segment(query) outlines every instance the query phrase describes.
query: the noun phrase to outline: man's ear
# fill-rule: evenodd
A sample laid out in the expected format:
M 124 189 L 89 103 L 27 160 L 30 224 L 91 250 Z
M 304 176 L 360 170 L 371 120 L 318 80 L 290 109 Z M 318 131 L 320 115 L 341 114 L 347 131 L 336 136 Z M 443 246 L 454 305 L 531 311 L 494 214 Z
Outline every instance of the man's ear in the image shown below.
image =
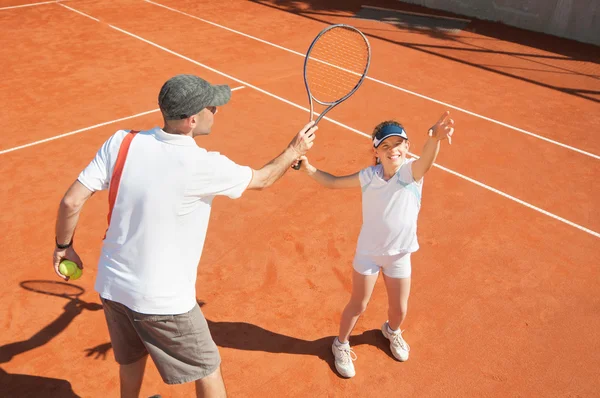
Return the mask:
M 197 125 L 198 121 L 198 115 L 196 114 L 187 118 L 185 122 L 187 128 L 188 127 L 193 128 Z

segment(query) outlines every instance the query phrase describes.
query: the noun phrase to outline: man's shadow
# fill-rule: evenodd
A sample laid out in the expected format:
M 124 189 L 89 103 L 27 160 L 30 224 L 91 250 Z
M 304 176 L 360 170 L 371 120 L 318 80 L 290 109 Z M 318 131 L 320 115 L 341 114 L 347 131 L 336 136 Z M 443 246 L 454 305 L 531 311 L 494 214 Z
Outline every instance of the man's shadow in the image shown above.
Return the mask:
M 73 392 L 71 384 L 66 380 L 20 374 L 9 374 L 0 367 L 0 384 L 2 397 L 21 398 L 29 397 L 60 398 L 78 398 L 81 397 Z
M 87 302 L 61 294 L 61 288 L 68 289 L 69 285 L 65 282 L 49 281 L 23 281 L 20 286 L 43 286 L 49 289 L 46 293 L 41 290 L 29 289 L 41 294 L 62 297 L 67 300 L 60 315 L 50 323 L 26 339 L 6 344 L 0 347 L 0 364 L 9 362 L 16 356 L 44 345 L 48 343 L 67 328 L 77 316 L 85 310 L 90 311 L 97 311 L 103 309 L 100 304 Z M 22 374 L 10 374 L 0 367 L 0 386 L 2 386 L 2 396 L 13 397 L 28 397 L 37 396 L 66 398 L 71 397 L 79 397 L 73 391 L 70 383 L 65 380 Z M 81 293 L 85 292 L 84 288 L 78 288 Z
M 97 311 L 102 309 L 102 305 L 95 303 L 90 303 L 77 299 L 65 297 L 67 301 L 63 308 L 64 311 L 54 320 L 27 339 L 0 346 L 0 364 L 9 362 L 15 356 L 46 344 L 66 329 L 77 316 L 84 310 L 91 311 Z M 67 285 L 63 282 L 45 281 L 40 281 L 46 283 L 51 283 L 56 286 Z M 57 294 L 48 293 L 48 296 L 57 296 Z M 21 284 L 28 282 L 39 282 L 37 281 L 26 281 Z
M 219 347 L 230 348 L 241 350 L 316 356 L 326 362 L 334 373 L 337 374 L 334 363 L 334 358 L 330 348 L 336 336 L 331 335 L 314 340 L 306 340 L 277 333 L 246 322 L 218 322 L 206 319 L 213 339 Z M 377 347 L 383 352 L 390 356 L 389 344 L 378 329 L 372 329 L 357 335 L 352 335 L 352 347 L 368 344 Z M 103 357 L 105 360 L 107 351 L 111 349 L 110 343 L 105 343 L 95 347 L 88 349 L 88 356 L 96 354 L 96 358 Z M 198 300 L 199 307 L 203 306 L 204 302 Z

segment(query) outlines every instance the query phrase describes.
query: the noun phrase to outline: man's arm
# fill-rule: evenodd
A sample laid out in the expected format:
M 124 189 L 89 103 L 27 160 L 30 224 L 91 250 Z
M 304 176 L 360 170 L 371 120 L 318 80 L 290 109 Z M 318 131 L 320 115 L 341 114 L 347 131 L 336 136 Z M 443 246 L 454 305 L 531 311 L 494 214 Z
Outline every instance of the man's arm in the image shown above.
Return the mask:
M 314 122 L 310 122 L 299 132 L 280 155 L 258 170 L 253 170 L 253 175 L 247 189 L 263 189 L 270 186 L 276 181 L 283 176 L 293 163 L 306 153 L 312 147 L 315 136 L 315 132 L 319 127 L 313 127 Z
M 432 166 L 436 159 L 440 149 L 442 140 L 447 139 L 451 144 L 451 138 L 454 131 L 454 121 L 449 117 L 449 113 L 447 110 L 437 123 L 432 127 L 419 159 L 415 160 L 412 165 L 412 173 L 415 181 L 420 181 L 421 179 Z
M 61 274 L 58 269 L 60 262 L 64 259 L 68 259 L 75 262 L 83 270 L 83 265 L 81 260 L 75 251 L 72 244 L 74 234 L 79 218 L 82 209 L 87 200 L 92 196 L 93 192 L 76 180 L 67 191 L 60 203 L 56 222 L 55 231 L 56 245 L 53 258 L 55 273 L 64 280 L 68 280 L 68 278 Z

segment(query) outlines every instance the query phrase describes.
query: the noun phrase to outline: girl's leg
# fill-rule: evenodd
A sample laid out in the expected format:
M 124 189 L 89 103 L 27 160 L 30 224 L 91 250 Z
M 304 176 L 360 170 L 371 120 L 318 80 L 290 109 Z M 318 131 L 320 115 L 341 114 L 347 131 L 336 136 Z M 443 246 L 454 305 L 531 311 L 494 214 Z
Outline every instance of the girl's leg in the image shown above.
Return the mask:
M 382 325 L 382 333 L 390 342 L 390 350 L 393 356 L 400 361 L 406 361 L 409 356 L 410 347 L 403 338 L 400 326 L 406 316 L 411 281 L 410 277 L 404 278 L 395 278 L 384 274 L 384 279 L 388 296 L 388 321 Z
M 388 297 L 388 322 L 390 329 L 395 330 L 399 329 L 406 316 L 411 283 L 411 278 L 393 278 L 384 274 L 384 279 Z
M 332 349 L 335 359 L 335 366 L 339 374 L 345 377 L 353 377 L 356 373 L 352 362 L 356 360 L 356 356 L 350 347 L 348 340 L 351 333 L 359 317 L 365 310 L 370 298 L 378 276 L 378 274 L 370 275 L 362 275 L 353 269 L 353 283 L 352 292 L 350 300 L 342 312 L 339 335 L 337 339 L 333 342 Z
M 347 343 L 350 335 L 360 316 L 365 310 L 370 299 L 379 274 L 371 275 L 363 275 L 354 270 L 353 271 L 353 283 L 351 297 L 348 303 L 342 313 L 338 339 L 340 343 Z

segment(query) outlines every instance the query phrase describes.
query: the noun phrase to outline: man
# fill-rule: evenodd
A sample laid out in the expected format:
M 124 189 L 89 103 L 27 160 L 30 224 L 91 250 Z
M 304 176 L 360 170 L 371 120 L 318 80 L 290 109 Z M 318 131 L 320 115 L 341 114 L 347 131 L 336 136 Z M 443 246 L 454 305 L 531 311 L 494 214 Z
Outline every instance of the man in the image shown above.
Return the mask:
M 271 185 L 283 175 L 295 161 L 312 147 L 316 129 L 312 122 L 303 127 L 280 155 L 258 170 L 236 164 L 221 154 L 198 147 L 193 137 L 210 133 L 217 107 L 227 103 L 232 95 L 227 85 L 214 86 L 199 77 L 191 75 L 177 75 L 166 82 L 161 89 L 158 100 L 165 127 L 138 132 L 118 131 L 104 143 L 94 158 L 68 190 L 60 203 L 56 225 L 56 247 L 54 253 L 54 270 L 62 279 L 69 280 L 57 270 L 61 260 L 70 259 L 83 269 L 82 262 L 73 247 L 73 237 L 82 207 L 95 191 L 109 189 L 109 224 L 101 251 L 95 289 L 101 296 L 115 357 L 120 366 L 120 383 L 121 397 L 137 397 L 141 388 L 147 355 L 152 357 L 165 383 L 178 384 L 195 381 L 197 397 L 225 397 L 226 393 L 220 369 L 220 357 L 203 315 L 196 302 L 195 282 L 213 199 L 218 194 L 238 199 L 246 189 L 262 189 Z

